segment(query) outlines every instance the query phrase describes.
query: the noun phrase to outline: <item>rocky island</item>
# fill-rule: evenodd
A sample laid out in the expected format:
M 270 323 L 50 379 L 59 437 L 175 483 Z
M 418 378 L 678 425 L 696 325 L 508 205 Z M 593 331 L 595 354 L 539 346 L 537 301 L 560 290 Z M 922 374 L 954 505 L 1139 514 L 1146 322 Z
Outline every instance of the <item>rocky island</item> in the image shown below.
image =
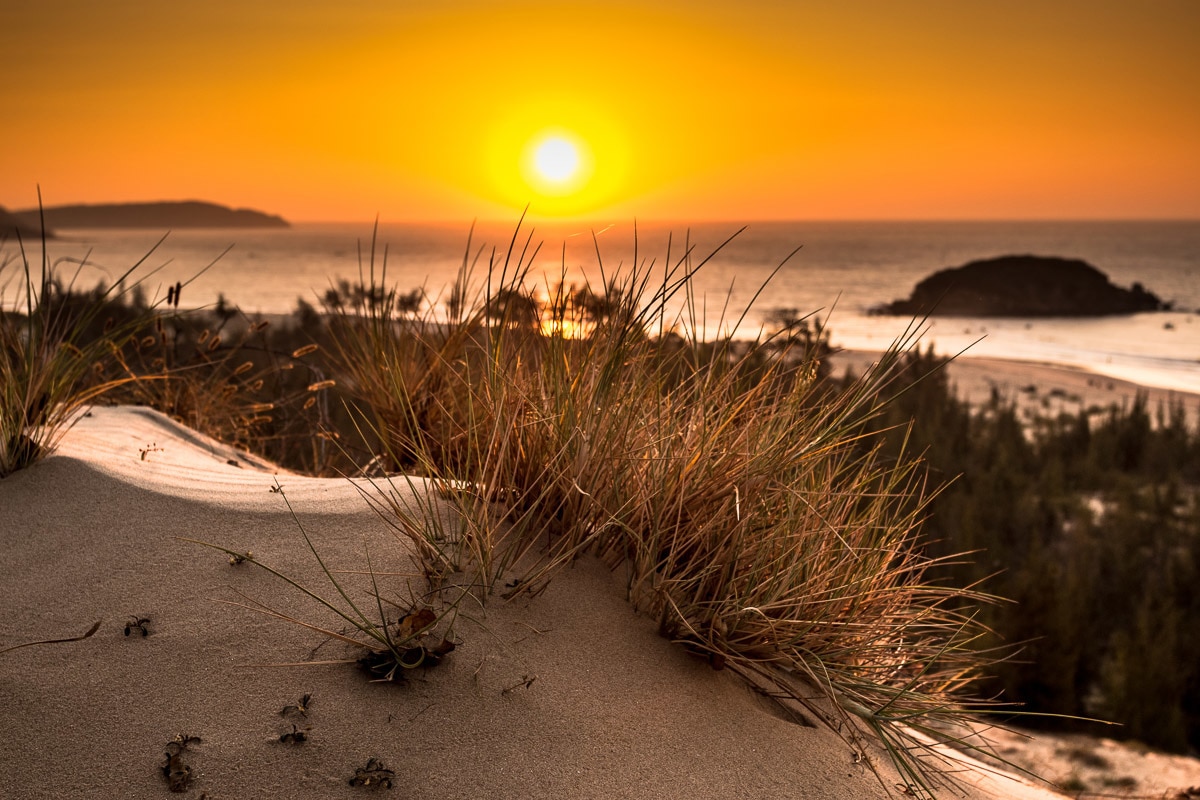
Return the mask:
M 1112 284 L 1104 273 L 1082 260 L 1030 255 L 1009 255 L 970 262 L 962 266 L 940 270 L 919 282 L 908 299 L 895 301 L 873 311 L 880 314 L 987 317 L 1074 317 L 1116 315 L 1169 309 L 1170 305 L 1137 283 L 1127 289 Z
M 166 202 L 107 204 L 82 204 L 45 207 L 42 212 L 35 208 L 16 211 L 12 215 L 27 227 L 39 230 L 41 226 L 40 215 L 44 213 L 46 227 L 50 229 L 95 228 L 144 228 L 167 229 L 202 228 L 288 228 L 290 224 L 281 217 L 249 209 L 235 209 L 217 204 L 199 201 L 172 201 Z

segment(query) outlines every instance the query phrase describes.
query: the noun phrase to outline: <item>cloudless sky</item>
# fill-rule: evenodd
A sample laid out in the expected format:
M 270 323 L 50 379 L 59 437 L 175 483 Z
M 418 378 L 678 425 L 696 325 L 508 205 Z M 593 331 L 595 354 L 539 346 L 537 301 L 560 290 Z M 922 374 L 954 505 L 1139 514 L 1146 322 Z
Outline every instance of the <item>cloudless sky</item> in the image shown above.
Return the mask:
M 47 204 L 199 198 L 274 212 L 296 221 L 511 219 L 528 202 L 536 215 L 700 221 L 814 218 L 1200 218 L 1200 3 L 1195 0 L 971 0 L 537 2 L 350 0 L 135 2 L 127 0 L 0 0 L 0 101 L 0 206 L 34 206 L 39 183 Z M 529 149 L 545 135 L 562 135 L 578 147 L 581 170 L 569 184 L 553 185 L 528 171 Z

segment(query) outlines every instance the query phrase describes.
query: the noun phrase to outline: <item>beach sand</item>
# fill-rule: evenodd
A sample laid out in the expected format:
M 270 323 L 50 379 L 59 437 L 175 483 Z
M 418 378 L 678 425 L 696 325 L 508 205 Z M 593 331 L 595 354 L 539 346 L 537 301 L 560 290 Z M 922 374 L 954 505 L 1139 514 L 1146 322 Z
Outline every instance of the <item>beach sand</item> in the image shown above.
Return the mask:
M 1067 366 L 963 355 L 951 361 L 946 367 L 950 383 L 957 395 L 977 408 L 987 405 L 994 391 L 1002 400 L 1015 403 L 1019 415 L 1026 420 L 1065 413 L 1076 415 L 1082 410 L 1132 406 L 1139 394 L 1144 396 L 1152 419 L 1160 407 L 1169 408 L 1176 403 L 1181 405 L 1191 426 L 1200 423 L 1200 394 L 1145 386 Z M 848 369 L 861 376 L 879 357 L 880 353 L 869 351 L 841 350 L 830 357 L 833 373 L 839 377 Z
M 545 593 L 531 600 L 463 602 L 450 637 L 458 646 L 438 667 L 414 670 L 404 684 L 371 683 L 354 664 L 301 665 L 297 662 L 354 659 L 354 650 L 309 629 L 219 601 L 257 601 L 307 621 L 344 632 L 346 623 L 260 568 L 183 540 L 201 539 L 253 555 L 329 598 L 334 594 L 299 532 L 302 524 L 322 557 L 361 600 L 367 593 L 367 550 L 383 596 L 403 603 L 423 589 L 407 544 L 396 539 L 351 482 L 289 475 L 197 434 L 148 409 L 96 407 L 69 431 L 56 454 L 0 482 L 0 650 L 27 641 L 80 635 L 99 619 L 96 635 L 81 641 L 33 646 L 0 653 L 0 798 L 157 798 L 171 795 L 161 767 L 176 735 L 201 737 L 179 754 L 192 771 L 186 796 L 210 798 L 328 798 L 361 796 L 349 780 L 374 757 L 395 773 L 391 796 L 410 798 L 799 798 L 841 800 L 884 797 L 897 780 L 881 753 L 868 751 L 882 774 L 882 784 L 848 743 L 827 727 L 803 725 L 728 672 L 715 670 L 657 634 L 653 622 L 634 613 L 625 601 L 621 576 L 586 558 L 560 574 Z M 1014 779 L 967 767 L 965 796 L 1045 798 L 1057 795 Z M 307 716 L 280 710 L 311 694 Z M 300 745 L 278 740 L 296 729 L 307 735 Z

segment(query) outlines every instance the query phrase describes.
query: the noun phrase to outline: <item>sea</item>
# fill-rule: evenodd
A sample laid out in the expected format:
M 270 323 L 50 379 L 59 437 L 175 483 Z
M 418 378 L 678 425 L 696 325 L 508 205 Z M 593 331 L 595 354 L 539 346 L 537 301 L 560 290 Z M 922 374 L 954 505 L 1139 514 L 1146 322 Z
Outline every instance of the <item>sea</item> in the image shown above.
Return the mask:
M 964 358 L 995 357 L 1070 366 L 1155 387 L 1200 393 L 1200 221 L 863 222 L 833 221 L 678 224 L 619 222 L 533 224 L 513 222 L 446 224 L 301 223 L 286 229 L 154 230 L 65 230 L 48 244 L 49 259 L 59 273 L 85 287 L 111 282 L 136 263 L 148 295 L 161 298 L 176 281 L 183 283 L 182 306 L 212 306 L 222 297 L 248 314 L 287 314 L 302 300 L 318 307 L 324 292 L 341 279 L 356 282 L 371 275 L 402 292 L 423 286 L 429 307 L 438 309 L 465 263 L 477 288 L 486 282 L 489 265 L 531 263 L 530 276 L 544 295 L 559 283 L 600 286 L 601 275 L 621 274 L 635 264 L 659 277 L 667 267 L 696 269 L 688 296 L 677 295 L 675 309 L 710 337 L 730 332 L 745 338 L 760 335 L 772 311 L 791 308 L 826 327 L 836 348 L 879 351 L 919 327 L 921 347 Z M 1083 258 L 1121 287 L 1138 283 L 1174 305 L 1171 311 L 1096 318 L 940 318 L 923 321 L 871 314 L 872 308 L 909 295 L 916 282 L 939 269 L 1008 253 Z M 9 303 L 19 288 L 11 240 L 0 258 L 0 298 Z M 33 262 L 41 260 L 40 243 L 25 243 Z

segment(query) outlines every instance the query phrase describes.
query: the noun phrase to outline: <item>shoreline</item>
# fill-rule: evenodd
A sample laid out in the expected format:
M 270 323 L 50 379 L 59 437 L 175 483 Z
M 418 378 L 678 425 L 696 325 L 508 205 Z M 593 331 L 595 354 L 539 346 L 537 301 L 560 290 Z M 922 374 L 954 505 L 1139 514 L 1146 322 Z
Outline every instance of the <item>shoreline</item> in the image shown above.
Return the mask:
M 1148 411 L 1153 419 L 1160 406 L 1166 409 L 1181 403 L 1189 426 L 1200 425 L 1200 392 L 1189 388 L 1160 386 L 1114 376 L 1081 365 L 994 355 L 977 355 L 967 352 L 953 357 L 938 353 L 939 357 L 949 358 L 946 368 L 954 394 L 976 409 L 986 406 L 995 391 L 1001 400 L 1014 402 L 1023 418 L 1030 422 L 1037 417 L 1056 418 L 1063 414 L 1076 415 L 1083 410 L 1100 411 L 1131 406 L 1139 395 L 1145 396 Z M 840 348 L 835 345 L 832 353 L 826 357 L 833 368 L 832 375 L 839 378 L 850 368 L 859 376 L 878 359 L 883 350 L 852 347 Z M 248 313 L 231 304 L 235 329 L 244 323 L 264 321 L 274 330 L 297 327 L 300 319 L 297 313 Z M 213 309 L 182 309 L 181 314 L 194 314 Z M 324 320 L 329 318 L 329 312 L 317 311 Z
M 1076 366 L 984 356 L 961 355 L 949 361 L 945 367 L 953 392 L 975 409 L 986 406 L 995 392 L 1001 400 L 1015 403 L 1019 414 L 1028 421 L 1035 417 L 1056 417 L 1062 414 L 1076 415 L 1083 410 L 1131 406 L 1139 395 L 1146 397 L 1147 410 L 1153 420 L 1160 406 L 1168 410 L 1173 404 L 1181 404 L 1190 427 L 1200 423 L 1200 393 L 1184 390 L 1148 386 L 1128 380 L 1111 377 Z M 829 357 L 834 376 L 840 376 L 849 368 L 859 375 L 879 358 L 880 352 L 865 350 L 838 350 Z
M 1016 394 L 1030 382 L 1020 383 L 1019 372 L 1029 371 L 1031 381 L 1062 382 L 1060 389 L 1071 389 L 1072 393 L 1098 398 L 1094 401 L 1106 406 L 1113 401 L 1132 400 L 1140 390 L 1148 395 L 1152 407 L 1161 401 L 1170 402 L 1172 398 L 1181 399 L 1187 404 L 1200 403 L 1200 389 L 1183 386 L 1146 382 L 1127 375 L 1123 377 L 1098 365 L 1093 368 L 1083 364 L 1006 355 L 978 354 L 968 350 L 956 356 L 935 350 L 938 356 L 950 358 L 950 372 L 961 376 L 965 388 L 975 394 L 979 389 L 978 382 L 986 373 L 994 373 L 994 381 L 1003 394 Z M 859 375 L 884 350 L 868 346 L 838 346 L 835 335 L 834 352 L 829 358 L 841 373 L 850 364 Z M 286 313 L 241 312 L 245 319 L 250 321 L 265 320 L 274 328 L 296 324 L 297 311 Z M 1200 380 L 1200 360 L 1193 370 L 1179 373 L 1173 377 Z M 1072 377 L 1083 376 L 1087 379 L 1082 387 Z M 328 318 L 328 312 L 317 310 L 321 318 Z M 921 339 L 915 346 L 923 349 Z M 196 313 L 203 309 L 195 309 L 187 313 Z

